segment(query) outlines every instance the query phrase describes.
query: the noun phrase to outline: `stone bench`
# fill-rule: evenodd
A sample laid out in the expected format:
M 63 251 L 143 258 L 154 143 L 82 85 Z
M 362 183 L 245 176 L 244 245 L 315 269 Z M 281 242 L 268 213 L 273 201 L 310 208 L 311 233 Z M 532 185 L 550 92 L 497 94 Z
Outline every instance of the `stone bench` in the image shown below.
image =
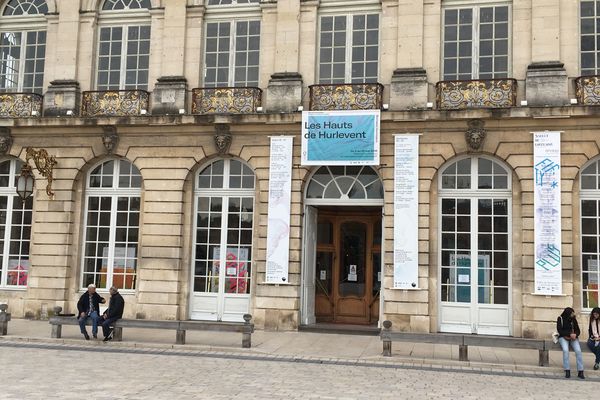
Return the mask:
M 538 366 L 549 366 L 549 351 L 551 348 L 545 339 L 531 339 L 500 336 L 475 335 L 461 334 L 429 333 L 415 333 L 395 332 L 391 331 L 392 321 L 384 321 L 380 336 L 383 343 L 383 356 L 392 356 L 392 342 L 432 343 L 459 345 L 459 361 L 469 361 L 468 354 L 468 346 L 494 347 L 524 349 L 529 349 L 538 350 L 539 354 Z
M 8 334 L 8 323 L 11 319 L 11 314 L 7 312 L 8 309 L 8 305 L 3 303 L 4 304 L 0 304 L 0 336 L 4 336 Z
M 244 323 L 234 322 L 202 321 L 185 321 L 153 320 L 129 319 L 120 319 L 113 323 L 113 341 L 122 341 L 122 332 L 123 328 L 136 328 L 157 329 L 176 330 L 176 344 L 185 344 L 186 338 L 186 334 L 187 330 L 202 331 L 237 332 L 242 334 L 242 348 L 251 348 L 251 335 L 254 331 L 254 324 L 250 322 L 253 317 L 249 314 L 244 314 Z M 62 325 L 79 325 L 78 319 L 74 316 L 70 316 L 60 315 L 62 307 L 55 307 L 55 315 L 48 321 L 52 325 L 51 338 L 62 338 Z M 86 325 L 91 327 L 92 321 L 88 318 Z

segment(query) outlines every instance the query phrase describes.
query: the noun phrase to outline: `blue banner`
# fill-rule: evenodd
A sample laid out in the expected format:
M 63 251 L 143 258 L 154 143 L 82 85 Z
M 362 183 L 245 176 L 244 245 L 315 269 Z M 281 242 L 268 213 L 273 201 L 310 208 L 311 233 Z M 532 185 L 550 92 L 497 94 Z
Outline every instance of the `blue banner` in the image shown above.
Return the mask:
M 302 124 L 302 165 L 379 165 L 379 147 L 380 141 L 379 134 L 380 110 L 366 110 L 364 111 L 311 111 L 303 113 Z

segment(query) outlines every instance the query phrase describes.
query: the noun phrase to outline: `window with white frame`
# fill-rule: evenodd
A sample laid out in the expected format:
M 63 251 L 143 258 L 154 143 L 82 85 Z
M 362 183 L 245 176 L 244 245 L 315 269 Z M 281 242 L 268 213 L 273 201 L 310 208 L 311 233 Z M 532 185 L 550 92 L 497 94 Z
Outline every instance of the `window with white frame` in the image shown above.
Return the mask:
M 507 3 L 498 5 L 483 5 L 464 7 L 447 7 L 443 9 L 443 80 L 460 80 L 506 78 L 509 76 L 510 66 L 510 7 Z
M 0 270 L 0 287 L 11 288 L 26 288 L 30 266 L 30 240 L 32 220 L 32 212 L 33 198 L 29 197 L 24 203 L 16 193 L 16 179 L 24 162 L 13 159 L 0 162 L 0 257 L 1 261 Z
M 595 75 L 600 73 L 600 0 L 581 0 L 580 5 L 580 72 L 582 76 L 588 75 Z
M 245 19 L 244 20 L 210 21 L 206 23 L 205 55 L 204 66 L 205 64 L 204 87 L 241 87 L 258 86 L 259 73 L 260 34 L 261 26 L 260 19 Z
M 11 0 L 6 3 L 1 17 L 0 40 L 0 91 L 11 92 L 30 92 L 42 94 L 43 90 L 43 81 L 45 62 L 46 38 L 46 20 L 45 16 L 48 12 L 48 6 L 44 0 Z
M 91 170 L 87 178 L 85 202 L 86 214 L 84 228 L 82 282 L 83 289 L 92 282 L 99 288 L 107 288 L 115 286 L 121 289 L 135 289 L 138 255 L 139 226 L 142 178 L 138 169 L 127 160 L 112 159 L 103 162 Z
M 201 170 L 197 176 L 195 194 L 196 213 L 195 224 L 195 242 L 193 260 L 193 291 L 206 293 L 249 294 L 251 280 L 255 177 L 250 167 L 238 160 L 230 159 L 220 159 Z
M 600 252 L 599 248 L 600 236 L 600 159 L 596 159 L 583 168 L 580 178 L 580 194 L 581 202 L 580 206 L 581 222 L 581 262 L 582 308 L 587 308 L 599 307 L 599 283 L 600 273 L 599 266 Z
M 324 15 L 320 17 L 319 40 L 319 57 L 318 66 L 319 83 L 324 84 L 363 83 L 373 83 L 378 81 L 379 37 L 380 18 L 378 13 L 363 13 L 347 15 Z
M 99 21 L 99 30 L 96 86 L 97 90 L 148 90 L 148 81 L 151 31 L 149 10 L 151 6 L 150 0 L 106 0 L 103 5 Z M 122 21 L 127 16 L 127 22 Z

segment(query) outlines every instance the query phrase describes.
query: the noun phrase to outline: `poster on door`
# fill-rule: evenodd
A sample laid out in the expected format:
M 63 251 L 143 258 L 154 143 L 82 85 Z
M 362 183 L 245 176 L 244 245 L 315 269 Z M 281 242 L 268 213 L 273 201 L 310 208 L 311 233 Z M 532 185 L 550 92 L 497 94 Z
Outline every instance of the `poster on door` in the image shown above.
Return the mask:
M 249 253 L 248 248 L 229 247 L 226 249 L 225 268 L 225 281 L 224 292 L 229 294 L 233 293 L 244 294 L 248 293 L 248 282 L 249 274 L 248 267 Z M 209 292 L 218 292 L 218 285 L 221 265 L 220 256 L 220 247 L 214 247 L 213 252 L 213 260 L 212 267 L 208 274 L 209 282 Z
M 267 251 L 265 283 L 274 284 L 288 284 L 290 226 L 292 162 L 293 152 L 293 137 L 280 136 L 282 137 L 271 137 L 268 206 L 267 231 Z
M 557 295 L 562 294 L 561 214 L 560 139 L 560 132 L 545 132 L 533 132 L 534 140 L 534 214 L 534 294 Z
M 419 134 L 403 134 L 395 135 L 394 178 L 394 265 L 393 288 L 398 289 L 418 289 L 418 184 L 419 178 L 418 174 L 419 150 Z

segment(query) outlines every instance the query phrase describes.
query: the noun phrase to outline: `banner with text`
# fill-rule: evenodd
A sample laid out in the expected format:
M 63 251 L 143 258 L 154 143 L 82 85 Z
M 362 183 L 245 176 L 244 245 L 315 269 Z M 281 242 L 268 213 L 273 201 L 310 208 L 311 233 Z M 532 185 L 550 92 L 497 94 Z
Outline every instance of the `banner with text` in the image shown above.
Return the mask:
M 560 132 L 547 132 L 534 132 L 534 224 L 534 294 L 555 295 L 562 295 L 561 212 Z
M 267 240 L 266 283 L 288 284 L 290 227 L 291 187 L 293 147 L 293 137 L 271 137 L 270 150 L 269 190 L 268 203 Z
M 379 133 L 380 121 L 380 110 L 361 110 L 359 111 L 310 111 L 302 113 L 302 165 L 379 165 L 380 139 Z
M 413 134 L 395 135 L 394 172 L 394 268 L 393 287 L 397 289 L 418 289 L 418 220 L 419 148 L 419 135 Z

